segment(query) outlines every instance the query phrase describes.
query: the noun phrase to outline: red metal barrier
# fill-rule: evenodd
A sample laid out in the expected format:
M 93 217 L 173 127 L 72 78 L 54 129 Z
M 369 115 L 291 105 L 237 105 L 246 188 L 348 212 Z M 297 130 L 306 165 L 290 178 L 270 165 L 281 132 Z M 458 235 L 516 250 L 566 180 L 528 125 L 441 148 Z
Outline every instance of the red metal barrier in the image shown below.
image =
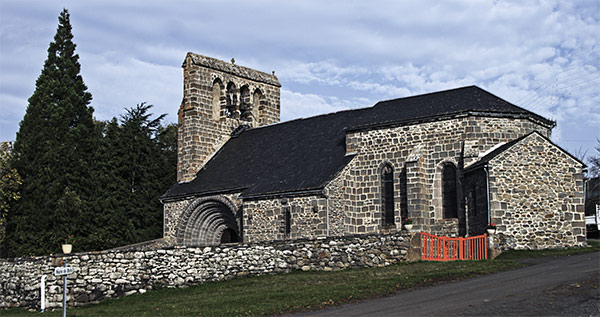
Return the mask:
M 471 260 L 480 260 L 487 259 L 487 234 L 472 237 L 460 238 L 441 237 L 423 232 L 421 232 L 421 260 L 438 261 Z

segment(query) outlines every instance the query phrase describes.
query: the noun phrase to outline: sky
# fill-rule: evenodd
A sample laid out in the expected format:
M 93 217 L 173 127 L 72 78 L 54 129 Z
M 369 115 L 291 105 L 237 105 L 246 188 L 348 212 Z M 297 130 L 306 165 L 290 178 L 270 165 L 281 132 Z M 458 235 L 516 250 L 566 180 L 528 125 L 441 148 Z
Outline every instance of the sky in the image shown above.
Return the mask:
M 559 1 L 506 1 L 502 0 L 426 1 L 282 1 L 278 0 L 238 1 L 132 1 L 0 0 L 0 141 L 14 140 L 47 54 L 47 49 L 55 34 L 59 15 L 64 7 L 69 10 L 83 78 L 93 97 L 92 104 L 96 120 L 107 120 L 124 114 L 124 110 L 142 102 L 152 103 L 154 114 L 167 114 L 166 122 L 176 122 L 183 91 L 182 61 L 188 51 L 228 61 L 235 58 L 237 64 L 276 74 L 281 83 L 281 121 L 347 109 L 369 107 L 379 101 L 472 85 L 476 85 L 510 102 L 557 122 L 551 139 L 572 154 L 596 155 L 600 128 L 600 0 Z

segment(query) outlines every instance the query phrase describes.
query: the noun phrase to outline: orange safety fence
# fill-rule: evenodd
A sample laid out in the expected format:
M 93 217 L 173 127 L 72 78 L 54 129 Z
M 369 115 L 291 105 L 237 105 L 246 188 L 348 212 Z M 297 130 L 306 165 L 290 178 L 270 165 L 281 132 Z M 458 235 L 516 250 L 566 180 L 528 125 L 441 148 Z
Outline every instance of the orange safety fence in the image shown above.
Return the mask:
M 423 232 L 421 232 L 421 241 L 420 245 L 421 253 L 421 260 L 438 261 L 471 260 L 480 260 L 487 259 L 487 234 L 471 237 L 463 238 L 461 237 L 457 238 L 443 237 L 437 236 Z

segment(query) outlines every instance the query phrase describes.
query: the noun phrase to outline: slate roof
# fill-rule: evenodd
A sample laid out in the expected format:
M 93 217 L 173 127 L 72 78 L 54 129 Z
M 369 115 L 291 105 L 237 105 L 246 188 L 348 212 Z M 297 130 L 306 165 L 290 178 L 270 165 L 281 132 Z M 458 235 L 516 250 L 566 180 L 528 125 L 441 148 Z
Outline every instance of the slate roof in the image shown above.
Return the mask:
M 536 134 L 541 137 L 577 162 L 581 164 L 585 168 L 586 164 L 576 157 L 571 154 L 567 151 L 562 148 L 543 135 L 536 131 L 534 131 L 527 134 L 506 143 L 493 150 L 482 157 L 479 160 L 465 168 L 464 171 L 467 173 L 475 170 L 486 165 L 490 161 L 522 140 L 528 137 L 533 134 Z
M 478 168 L 484 166 L 491 160 L 514 145 L 528 136 L 536 132 L 535 131 L 510 141 L 500 146 L 488 153 L 482 157 L 477 161 L 464 169 L 465 172 L 469 172 Z
M 379 102 L 374 107 L 339 112 L 281 123 L 247 130 L 237 137 L 232 137 L 207 163 L 197 174 L 196 178 L 190 182 L 177 184 L 170 188 L 161 199 L 165 200 L 237 191 L 241 192 L 243 197 L 250 197 L 322 189 L 353 157 L 345 155 L 345 135 L 348 130 L 362 129 L 390 125 L 401 125 L 422 121 L 431 121 L 468 113 L 484 113 L 490 115 L 505 115 L 526 117 L 552 127 L 554 122 L 512 104 L 476 86 L 469 86 L 455 89 Z

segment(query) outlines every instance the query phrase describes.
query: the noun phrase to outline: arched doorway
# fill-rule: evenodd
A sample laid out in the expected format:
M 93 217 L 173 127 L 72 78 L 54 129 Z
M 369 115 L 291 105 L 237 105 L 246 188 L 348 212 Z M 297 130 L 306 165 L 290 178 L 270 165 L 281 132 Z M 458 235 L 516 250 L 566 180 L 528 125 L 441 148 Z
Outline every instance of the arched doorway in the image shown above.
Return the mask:
M 220 240 L 220 243 L 228 243 L 239 242 L 238 239 L 237 233 L 233 230 L 228 228 L 229 229 L 226 229 L 222 232 Z
M 240 230 L 234 213 L 235 207 L 228 199 L 220 196 L 211 196 L 197 199 L 187 208 L 181 216 L 177 231 L 177 244 L 189 246 L 210 245 L 217 245 L 221 243 L 228 243 L 240 241 Z

